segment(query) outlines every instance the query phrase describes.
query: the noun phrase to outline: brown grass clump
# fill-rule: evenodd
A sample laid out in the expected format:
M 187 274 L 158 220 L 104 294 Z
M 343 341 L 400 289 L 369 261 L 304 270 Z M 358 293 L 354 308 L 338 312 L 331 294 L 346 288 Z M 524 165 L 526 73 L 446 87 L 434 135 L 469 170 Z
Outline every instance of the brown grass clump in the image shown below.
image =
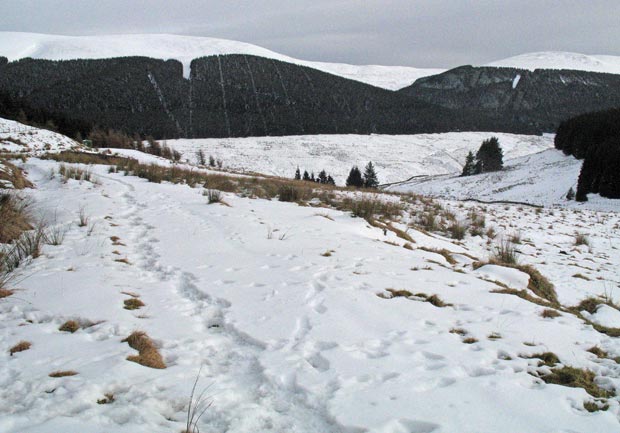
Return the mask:
M 498 333 L 494 332 L 490 334 L 489 334 L 487 338 L 490 340 L 497 340 L 502 338 L 502 336 Z
M 594 354 L 598 358 L 602 359 L 604 358 L 608 358 L 608 353 L 602 349 L 598 346 L 594 346 L 590 348 L 586 351 Z
M 106 393 L 105 395 L 104 393 L 104 398 L 100 399 L 97 400 L 97 404 L 109 404 L 114 402 L 115 400 L 114 395 L 110 393 Z
M 120 259 L 116 259 L 113 261 L 129 265 L 131 265 L 131 262 L 126 258 L 122 258 Z
M 561 316 L 561 315 L 557 310 L 551 309 L 545 309 L 540 313 L 541 317 L 546 318 L 555 318 Z
M 80 329 L 80 327 L 79 323 L 73 320 L 68 320 L 70 321 L 67 321 L 59 327 L 59 331 L 73 333 Z
M 453 257 L 451 252 L 446 249 L 442 249 L 426 247 L 420 247 L 421 250 L 441 255 L 444 257 L 449 264 L 453 265 L 458 263 Z
M 589 241 L 588 237 L 585 234 L 579 233 L 575 235 L 575 243 L 574 241 L 575 246 L 577 246 L 584 245 L 589 246 Z
M 0 222 L 0 243 L 8 243 L 19 238 L 23 232 L 32 229 L 32 218 L 29 211 L 29 202 L 11 193 L 0 192 Z
M 589 412 L 605 411 L 609 409 L 609 405 L 605 403 L 594 401 L 588 401 L 583 403 L 584 409 L 585 409 Z
M 444 307 L 452 306 L 452 304 L 447 303 L 442 300 L 439 296 L 435 295 L 428 295 L 424 293 L 418 293 L 414 294 L 407 290 L 400 290 L 389 288 L 385 291 L 389 293 L 380 293 L 376 295 L 379 297 L 385 299 L 390 299 L 400 297 L 404 297 L 409 299 L 427 302 L 433 305 L 433 306 L 441 308 Z
M 466 335 L 468 333 L 465 329 L 461 328 L 453 328 L 448 331 L 451 333 L 456 334 L 462 336 Z
M 32 183 L 27 180 L 23 174 L 22 170 L 16 166 L 5 160 L 0 160 L 0 165 L 3 169 L 0 172 L 0 181 L 7 181 L 11 183 L 15 189 L 33 188 Z
M 14 291 L 12 290 L 0 288 L 0 299 L 2 299 L 10 296 L 14 294 Z
M 547 383 L 576 388 L 583 388 L 587 393 L 596 398 L 607 398 L 613 396 L 613 393 L 598 386 L 595 382 L 595 373 L 590 370 L 566 366 L 558 369 L 554 369 L 552 373 L 541 377 L 541 379 Z
M 140 299 L 134 298 L 132 296 L 132 298 L 124 300 L 124 309 L 131 310 L 135 310 L 139 309 L 145 305 Z
M 166 366 L 161 355 L 153 342 L 147 334 L 139 331 L 135 331 L 121 342 L 127 342 L 129 346 L 139 352 L 138 356 L 133 355 L 127 357 L 127 360 L 134 362 L 147 367 L 158 369 L 165 369 Z
M 559 358 L 554 353 L 550 352 L 542 352 L 544 353 L 539 353 L 528 356 L 525 358 L 532 359 L 538 359 L 540 360 L 538 365 L 539 367 L 544 365 L 547 366 L 552 367 L 560 362 Z
M 477 339 L 472 337 L 469 337 L 464 339 L 461 341 L 465 344 L 473 344 L 479 341 Z
M 30 342 L 26 341 L 21 341 L 9 349 L 9 352 L 12 357 L 14 353 L 25 351 L 30 349 L 32 345 Z
M 54 378 L 66 377 L 70 376 L 74 376 L 78 374 L 76 371 L 68 370 L 66 371 L 56 371 L 49 374 L 48 376 Z

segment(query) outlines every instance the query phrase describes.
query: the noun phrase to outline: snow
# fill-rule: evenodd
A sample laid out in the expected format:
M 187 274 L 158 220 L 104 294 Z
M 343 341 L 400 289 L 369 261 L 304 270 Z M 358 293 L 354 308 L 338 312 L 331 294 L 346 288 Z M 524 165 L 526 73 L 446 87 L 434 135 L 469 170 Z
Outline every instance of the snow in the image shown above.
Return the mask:
M 513 89 L 516 89 L 520 81 L 521 77 L 521 75 L 519 74 L 517 74 L 513 81 L 512 86 Z
M 200 370 L 198 386 L 212 403 L 199 424 L 200 432 L 387 432 L 616 432 L 620 422 L 619 397 L 608 398 L 609 410 L 589 414 L 582 404 L 593 399 L 582 389 L 545 384 L 531 374 L 549 371 L 526 356 L 547 351 L 556 353 L 564 365 L 589 368 L 606 389 L 620 389 L 620 369 L 612 359 L 598 359 L 586 350 L 597 345 L 614 357 L 620 356 L 620 340 L 601 333 L 566 311 L 554 319 L 542 318 L 543 307 L 511 295 L 493 293 L 504 285 L 525 290 L 529 277 L 519 270 L 490 264 L 473 270 L 472 262 L 489 258 L 496 241 L 469 234 L 460 242 L 410 226 L 427 207 L 451 212 L 458 221 L 474 211 L 484 216 L 500 240 L 518 232 L 522 242 L 516 246 L 519 262 L 534 266 L 555 285 L 561 304 L 572 307 L 584 298 L 602 295 L 618 300 L 620 249 L 620 213 L 565 207 L 538 210 L 516 205 L 487 205 L 446 200 L 401 202 L 406 211 L 393 224 L 413 238 L 412 243 L 341 211 L 323 206 L 317 197 L 307 206 L 222 193 L 225 204 L 208 205 L 202 188 L 165 183 L 157 184 L 99 166 L 90 166 L 95 182 L 60 179 L 57 162 L 35 158 L 48 143 L 56 151 L 64 142 L 58 134 L 29 128 L 31 158 L 20 164 L 36 187 L 20 193 L 33 201 L 32 212 L 66 234 L 61 245 L 44 245 L 40 256 L 20 266 L 11 284 L 17 293 L 0 301 L 0 431 L 11 433 L 45 433 L 90 431 L 100 433 L 157 433 L 183 430 L 191 388 Z M 444 152 L 462 154 L 468 146 L 479 145 L 482 135 L 466 133 L 419 137 L 334 137 L 342 152 L 359 142 L 412 154 L 444 145 Z M 158 346 L 168 368 L 155 370 L 125 360 L 136 352 L 121 340 L 137 329 L 147 332 Z M 525 175 L 525 160 L 530 157 L 531 173 L 562 176 L 574 167 L 552 149 L 515 159 L 512 170 Z M 530 152 L 525 143 L 548 148 L 550 137 L 503 137 L 499 141 L 513 144 L 512 156 Z M 380 297 L 390 288 L 437 295 L 452 305 L 440 309 L 418 297 Z M 230 160 L 241 147 L 266 141 L 209 141 Z M 591 320 L 616 327 L 620 311 L 601 305 Z M 120 154 L 163 165 L 171 163 L 133 150 L 119 150 Z M 72 334 L 57 330 L 69 318 L 88 325 Z M 123 301 L 137 295 L 147 305 L 135 311 L 123 310 Z M 32 342 L 32 348 L 9 356 L 8 349 L 21 339 Z M 54 370 L 75 370 L 78 375 L 61 378 L 47 377 Z M 589 245 L 575 246 L 575 232 L 588 236 Z M 453 266 L 434 249 L 449 251 L 457 261 Z M 311 138 L 298 136 L 287 145 L 292 150 Z M 76 224 L 80 210 L 90 219 L 86 228 Z M 97 404 L 104 394 L 114 394 L 114 403 Z M 396 195 L 373 194 L 376 199 L 401 201 Z M 266 154 L 285 152 L 274 143 Z M 467 335 L 450 332 L 461 327 Z M 275 166 L 283 161 L 270 155 Z M 465 337 L 479 341 L 465 345 Z M 315 161 L 326 161 L 318 151 Z
M 323 169 L 333 176 L 337 184 L 343 185 L 351 167 L 356 164 L 362 169 L 370 160 L 375 164 L 381 183 L 399 182 L 416 176 L 435 175 L 460 172 L 468 152 L 477 150 L 483 140 L 493 136 L 498 137 L 507 160 L 538 152 L 553 147 L 553 135 L 535 136 L 480 132 L 455 132 L 451 133 L 408 135 L 326 135 L 216 139 L 188 139 L 168 140 L 167 144 L 183 154 L 183 158 L 196 163 L 196 152 L 201 148 L 205 153 L 223 161 L 225 167 L 240 171 L 254 172 L 292 178 L 297 167 L 317 174 Z
M 418 78 L 439 74 L 446 69 L 418 68 L 398 66 L 356 65 L 307 61 L 297 59 L 274 52 L 258 46 L 242 42 L 214 38 L 161 34 L 104 35 L 88 36 L 68 36 L 14 32 L 0 32 L 0 56 L 5 56 L 11 61 L 27 57 L 55 60 L 112 58 L 130 56 L 141 56 L 164 59 L 175 59 L 183 63 L 184 77 L 189 78 L 190 64 L 193 59 L 206 56 L 234 54 L 243 54 L 264 57 L 304 66 L 390 90 L 397 90 L 413 84 Z
M 65 150 L 69 150 L 80 146 L 77 142 L 61 134 L 46 130 L 36 128 L 6 119 L 0 118 L 0 152 L 22 153 L 28 155 L 39 155 L 48 152 L 57 152 Z
M 537 69 L 559 69 L 576 70 L 615 74 L 620 74 L 620 56 L 600 55 L 590 55 L 568 52 L 536 52 L 532 53 L 528 53 L 509 58 L 488 63 L 482 66 L 518 68 L 533 71 Z
M 441 176 L 425 176 L 391 186 L 390 191 L 411 192 L 458 200 L 474 199 L 488 201 L 513 201 L 545 206 L 559 205 L 602 210 L 620 210 L 620 203 L 616 200 L 609 200 L 596 195 L 590 195 L 587 203 L 569 202 L 564 198 L 571 187 L 576 190 L 578 177 L 583 162 L 554 149 L 549 149 L 506 161 L 504 171 L 486 173 L 472 176 L 462 177 L 457 173 Z

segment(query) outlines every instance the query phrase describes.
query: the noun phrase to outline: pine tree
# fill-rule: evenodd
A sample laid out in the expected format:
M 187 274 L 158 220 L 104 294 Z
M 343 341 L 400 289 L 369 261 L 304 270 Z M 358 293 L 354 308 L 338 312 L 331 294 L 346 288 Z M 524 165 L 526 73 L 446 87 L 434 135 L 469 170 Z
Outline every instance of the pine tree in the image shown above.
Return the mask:
M 303 174 L 303 180 L 306 181 L 310 181 L 310 177 L 308 172 L 307 171 L 306 169 Z
M 366 165 L 364 174 L 363 185 L 366 188 L 377 188 L 379 184 L 376 172 L 371 161 Z
M 323 170 L 319 173 L 318 178 L 318 182 L 322 184 L 326 184 L 327 182 L 327 174 L 325 170 Z
M 301 180 L 301 175 L 300 171 L 299 166 L 298 166 L 295 173 L 294 179 L 297 180 Z
M 313 171 L 312 173 L 311 171 L 310 180 L 310 181 L 315 182 L 316 182 L 315 176 Z
M 362 176 L 361 172 L 357 166 L 353 166 L 350 171 L 350 172 L 346 181 L 346 186 L 350 186 L 359 188 L 364 186 L 364 180 Z
M 502 170 L 503 166 L 503 153 L 498 141 L 497 137 L 492 137 L 483 141 L 476 155 L 477 162 L 476 165 L 476 173 L 481 173 L 485 172 L 498 171 Z
M 573 188 L 571 186 L 566 195 L 566 199 L 570 201 L 574 200 L 575 198 L 575 192 Z
M 328 175 L 327 180 L 327 184 L 334 185 L 335 185 L 335 181 L 331 175 Z
M 474 155 L 472 151 L 470 151 L 467 156 L 466 159 L 465 164 L 463 168 L 461 176 L 469 176 L 475 174 L 476 174 L 476 163 Z

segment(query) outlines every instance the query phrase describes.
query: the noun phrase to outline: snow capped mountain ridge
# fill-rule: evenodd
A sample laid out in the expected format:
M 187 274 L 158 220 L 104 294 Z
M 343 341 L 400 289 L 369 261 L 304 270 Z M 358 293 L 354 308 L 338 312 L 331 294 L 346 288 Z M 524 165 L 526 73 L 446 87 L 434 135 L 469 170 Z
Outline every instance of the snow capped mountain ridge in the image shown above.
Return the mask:
M 189 77 L 190 65 L 191 61 L 196 58 L 215 55 L 244 54 L 268 58 L 305 66 L 350 79 L 391 90 L 396 90 L 411 84 L 419 78 L 444 72 L 444 69 L 424 69 L 398 66 L 358 65 L 305 61 L 286 56 L 255 45 L 242 42 L 206 37 L 198 37 L 164 34 L 101 35 L 93 36 L 68 36 L 13 32 L 0 32 L 0 56 L 5 56 L 11 61 L 27 57 L 52 60 L 91 59 L 133 56 L 141 56 L 165 59 L 176 59 L 182 63 L 185 77 Z
M 528 53 L 489 63 L 482 66 L 501 67 L 506 67 L 530 70 L 541 69 L 559 69 L 578 70 L 603 73 L 620 74 L 620 56 L 600 55 L 587 55 L 578 53 L 566 52 L 535 52 L 533 53 Z

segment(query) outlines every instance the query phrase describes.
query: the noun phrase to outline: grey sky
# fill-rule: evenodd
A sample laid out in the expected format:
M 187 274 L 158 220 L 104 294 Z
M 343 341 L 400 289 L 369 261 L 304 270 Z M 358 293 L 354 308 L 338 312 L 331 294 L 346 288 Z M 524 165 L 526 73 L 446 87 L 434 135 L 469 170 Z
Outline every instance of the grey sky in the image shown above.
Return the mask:
M 70 35 L 116 33 L 171 33 L 232 39 L 252 43 L 301 59 L 362 64 L 378 64 L 426 67 L 450 67 L 464 64 L 483 63 L 527 52 L 538 51 L 570 51 L 592 54 L 620 55 L 620 0 L 314 0 L 52 0 L 0 0 L 0 30 L 63 34 Z

